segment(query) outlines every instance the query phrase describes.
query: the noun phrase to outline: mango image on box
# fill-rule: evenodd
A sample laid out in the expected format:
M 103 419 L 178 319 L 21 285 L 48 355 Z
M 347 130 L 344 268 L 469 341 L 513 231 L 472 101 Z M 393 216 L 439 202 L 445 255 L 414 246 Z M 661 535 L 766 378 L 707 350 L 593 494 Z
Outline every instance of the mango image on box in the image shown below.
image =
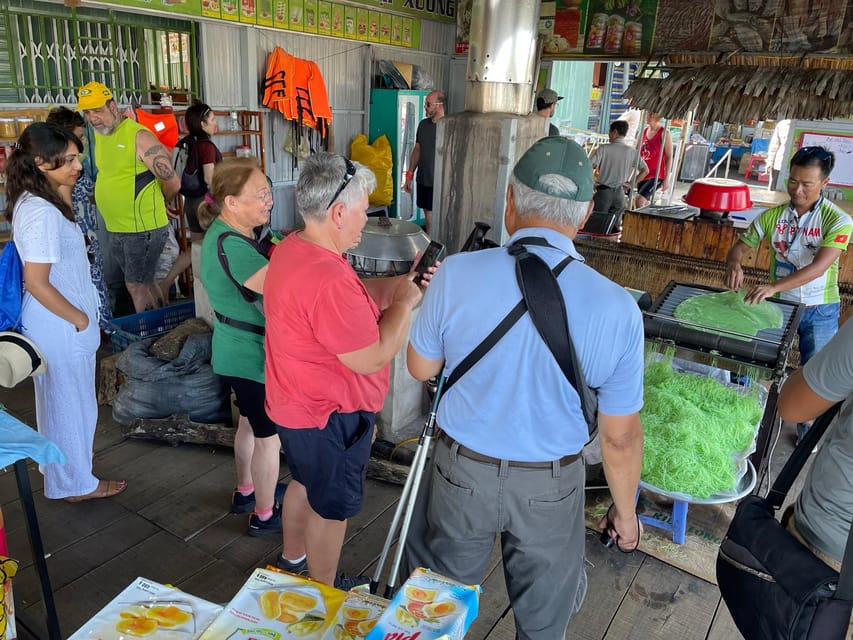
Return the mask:
M 129 640 L 135 638 L 144 638 L 148 640 L 196 640 L 205 628 L 222 609 L 222 607 L 167 586 L 143 578 L 139 578 L 126 588 L 74 634 L 68 640 Z
M 261 638 L 273 640 L 283 640 L 289 638 L 321 638 L 335 619 L 335 615 L 346 597 L 346 593 L 324 584 L 290 574 L 264 569 L 256 569 L 246 582 L 201 637 L 205 640 L 221 640 L 227 638 Z
M 400 634 L 391 637 L 416 637 L 420 640 L 434 640 L 445 637 L 454 640 L 461 640 L 478 614 L 480 587 L 462 584 L 422 568 L 417 568 L 397 592 L 378 622 L 367 636 L 367 640 L 384 640 L 390 634 Z

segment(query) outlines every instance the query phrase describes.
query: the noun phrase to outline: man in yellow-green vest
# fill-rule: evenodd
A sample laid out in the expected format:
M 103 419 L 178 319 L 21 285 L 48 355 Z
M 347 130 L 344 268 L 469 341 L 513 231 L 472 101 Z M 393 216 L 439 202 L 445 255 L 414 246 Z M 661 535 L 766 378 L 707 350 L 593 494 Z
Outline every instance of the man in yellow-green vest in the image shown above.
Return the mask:
M 110 251 L 122 270 L 127 288 L 137 312 L 163 306 L 162 292 L 155 280 L 156 265 L 170 231 L 165 202 L 175 197 L 180 190 L 180 177 L 174 171 L 169 150 L 146 128 L 121 114 L 109 88 L 99 82 L 90 82 L 79 89 L 77 110 L 82 112 L 95 131 L 95 160 L 98 170 L 95 188 L 95 199 L 109 233 Z

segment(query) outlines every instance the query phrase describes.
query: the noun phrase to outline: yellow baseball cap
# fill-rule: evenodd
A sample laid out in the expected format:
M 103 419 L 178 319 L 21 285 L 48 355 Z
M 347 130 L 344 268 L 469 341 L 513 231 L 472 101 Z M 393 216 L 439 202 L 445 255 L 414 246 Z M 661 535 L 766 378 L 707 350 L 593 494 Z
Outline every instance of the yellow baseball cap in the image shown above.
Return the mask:
M 101 83 L 92 81 L 79 88 L 77 93 L 78 99 L 78 104 L 74 110 L 79 111 L 101 108 L 108 102 L 113 99 L 113 95 L 110 89 Z

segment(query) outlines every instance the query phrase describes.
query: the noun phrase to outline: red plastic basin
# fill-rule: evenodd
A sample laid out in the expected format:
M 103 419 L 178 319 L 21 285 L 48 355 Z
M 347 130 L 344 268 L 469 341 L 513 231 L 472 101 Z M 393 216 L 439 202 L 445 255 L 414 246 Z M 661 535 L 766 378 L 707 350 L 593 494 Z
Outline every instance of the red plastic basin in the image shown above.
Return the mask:
M 687 193 L 682 198 L 685 203 L 701 209 L 716 211 L 739 211 L 753 208 L 748 185 L 737 180 L 718 178 L 701 178 L 692 183 Z

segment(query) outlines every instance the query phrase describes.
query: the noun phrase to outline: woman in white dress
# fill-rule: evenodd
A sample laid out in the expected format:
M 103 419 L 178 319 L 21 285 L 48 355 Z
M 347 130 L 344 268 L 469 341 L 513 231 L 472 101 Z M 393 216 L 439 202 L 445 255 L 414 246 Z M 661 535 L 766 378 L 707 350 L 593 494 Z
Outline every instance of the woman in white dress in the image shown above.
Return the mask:
M 63 194 L 70 192 L 82 170 L 80 159 L 82 144 L 73 134 L 54 124 L 34 123 L 23 132 L 7 164 L 7 196 L 15 243 L 23 264 L 26 288 L 22 313 L 23 333 L 37 344 L 47 363 L 47 372 L 34 378 L 38 430 L 65 452 L 67 463 L 42 466 L 45 497 L 73 502 L 113 496 L 127 488 L 124 481 L 100 480 L 92 474 L 92 451 L 97 415 L 95 388 L 95 355 L 100 343 L 98 320 L 99 297 L 90 275 L 86 243 L 71 208 Z

